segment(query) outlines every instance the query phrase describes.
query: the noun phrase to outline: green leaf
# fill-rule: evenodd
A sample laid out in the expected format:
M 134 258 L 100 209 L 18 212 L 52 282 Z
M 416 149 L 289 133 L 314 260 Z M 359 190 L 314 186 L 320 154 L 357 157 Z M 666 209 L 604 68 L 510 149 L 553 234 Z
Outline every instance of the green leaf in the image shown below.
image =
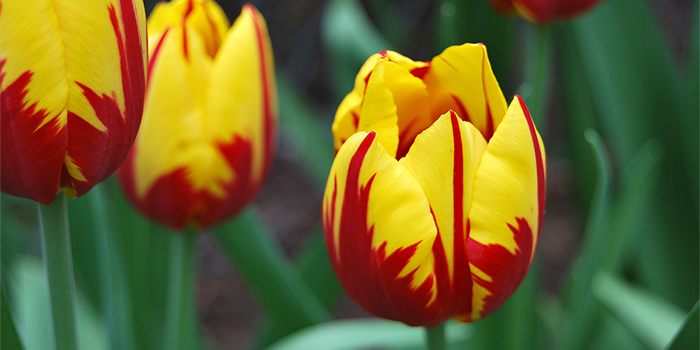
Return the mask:
M 0 308 L 0 348 L 5 349 L 11 349 L 22 350 L 24 347 L 19 338 L 10 306 L 10 304 L 7 299 L 7 290 L 8 288 L 6 278 L 2 278 L 2 285 L 0 285 L 0 297 L 1 301 Z
M 321 226 L 317 225 L 310 233 L 310 237 L 304 245 L 301 251 L 295 259 L 296 266 L 302 278 L 316 297 L 326 309 L 331 310 L 345 293 L 333 270 L 326 250 L 325 241 Z M 283 326 L 266 316 L 266 320 L 260 328 L 255 344 L 253 348 L 258 349 L 263 348 L 280 339 L 286 334 Z
M 317 349 L 321 343 L 324 350 L 344 350 L 373 348 L 392 349 L 403 349 L 418 344 L 422 347 L 425 342 L 425 331 L 419 327 L 409 327 L 402 323 L 372 318 L 373 319 L 360 319 L 331 321 L 304 329 L 287 337 L 267 348 L 267 350 L 298 350 Z M 453 322 L 448 322 L 446 329 L 446 338 L 449 343 L 463 342 L 472 335 L 470 325 L 460 324 Z
M 641 340 L 651 349 L 662 349 L 671 339 L 684 320 L 684 312 L 672 303 L 659 295 L 645 288 L 630 285 L 607 274 L 602 273 L 595 276 L 592 286 L 593 295 L 618 318 Z
M 700 302 L 697 302 L 686 317 L 681 326 L 676 332 L 671 340 L 664 349 L 673 350 L 696 349 L 700 348 L 699 340 L 700 336 L 699 334 L 700 324 L 698 309 Z
M 559 61 L 561 65 L 564 111 L 562 118 L 567 127 L 565 140 L 574 171 L 577 188 L 578 207 L 585 208 L 591 203 L 591 198 L 595 185 L 595 161 L 589 145 L 584 136 L 585 130 L 590 129 L 599 130 L 595 105 L 590 83 L 583 69 L 583 63 L 580 48 L 577 44 L 571 24 L 567 24 L 555 27 L 555 43 L 561 57 Z M 586 210 L 583 210 L 582 216 L 586 217 Z
M 214 229 L 213 234 L 224 251 L 233 261 L 244 279 L 253 290 L 268 314 L 284 328 L 285 334 L 328 320 L 330 317 L 323 306 L 304 282 L 298 272 L 291 263 L 286 260 L 284 252 L 268 231 L 264 227 L 252 210 L 248 209 L 233 220 Z
M 643 283 L 679 305 L 689 307 L 696 301 L 699 290 L 697 272 L 700 266 L 696 255 L 699 248 L 697 186 L 697 170 L 692 168 L 697 158 L 697 128 L 689 127 L 683 112 L 681 81 L 668 49 L 650 15 L 646 4 L 641 0 L 609 0 L 602 3 L 587 15 L 572 22 L 573 33 L 582 57 L 582 70 L 586 73 L 593 95 L 603 133 L 622 164 L 628 163 L 643 143 L 656 136 L 670 152 L 660 161 L 661 178 L 651 202 L 653 206 L 642 224 L 646 228 L 639 236 L 640 245 L 637 269 L 633 272 Z
M 582 349 L 587 338 L 593 331 L 598 313 L 598 306 L 590 293 L 590 287 L 593 277 L 599 268 L 609 236 L 609 224 L 610 200 L 609 196 L 610 178 L 608 168 L 610 163 L 609 156 L 600 134 L 589 128 L 584 135 L 593 149 L 596 162 L 596 185 L 586 225 L 580 254 L 572 269 L 570 284 L 571 288 L 568 299 L 563 339 L 560 345 L 567 349 Z
M 9 273 L 13 281 L 14 290 L 13 299 L 17 312 L 15 320 L 18 330 L 27 350 L 45 350 L 51 348 L 51 341 L 49 336 L 50 318 L 46 280 L 40 259 L 20 255 Z M 79 349 L 102 350 L 109 349 L 109 343 L 108 336 L 100 317 L 82 292 L 77 289 L 76 300 L 76 307 Z
M 637 233 L 643 231 L 644 218 L 648 216 L 654 198 L 653 194 L 658 183 L 658 176 L 659 170 L 657 166 L 662 158 L 663 150 L 661 142 L 657 139 L 653 139 L 646 142 L 631 161 L 625 168 L 616 184 L 617 189 L 615 199 L 612 208 L 610 235 L 606 247 L 601 268 L 607 272 L 622 272 L 623 262 L 628 259 L 639 246 Z

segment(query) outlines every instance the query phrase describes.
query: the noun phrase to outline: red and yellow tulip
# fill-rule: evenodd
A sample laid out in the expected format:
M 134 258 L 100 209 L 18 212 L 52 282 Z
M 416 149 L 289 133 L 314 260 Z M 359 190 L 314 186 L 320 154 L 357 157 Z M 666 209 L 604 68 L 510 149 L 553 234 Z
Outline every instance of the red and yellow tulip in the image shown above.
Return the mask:
M 227 17 L 213 0 L 178 0 L 158 4 L 148 19 L 149 45 L 148 81 L 142 126 L 133 148 L 118 173 L 122 186 L 130 200 L 147 216 L 178 230 L 190 224 L 200 228 L 205 228 L 236 213 L 252 200 L 269 171 L 274 152 L 277 115 L 277 102 L 272 50 L 264 19 L 252 5 L 244 5 L 241 14 L 230 28 Z
M 333 126 L 337 153 L 323 198 L 323 222 L 327 248 L 335 271 L 349 296 L 373 314 L 415 326 L 435 326 L 451 318 L 467 322 L 481 318 L 498 308 L 512 293 L 527 273 L 537 246 L 544 208 L 546 163 L 544 146 L 526 107 L 519 95 L 508 106 L 493 74 L 484 45 L 467 44 L 449 48 L 429 62 L 417 62 L 390 51 L 377 54 L 368 59 L 357 76 L 354 89 L 339 105 Z
M 519 13 L 523 17 L 533 22 L 540 23 L 544 23 L 559 20 L 565 20 L 576 16 L 588 10 L 601 0 L 489 0 L 490 4 L 500 13 L 509 14 Z
M 1 0 L 0 5 L 0 58 L 1 174 L 0 185 L 2 192 L 31 199 L 46 205 L 51 204 L 60 190 L 70 197 L 83 195 L 114 172 L 126 156 L 136 136 L 141 119 L 146 79 L 146 29 L 145 14 L 142 1 L 122 0 Z

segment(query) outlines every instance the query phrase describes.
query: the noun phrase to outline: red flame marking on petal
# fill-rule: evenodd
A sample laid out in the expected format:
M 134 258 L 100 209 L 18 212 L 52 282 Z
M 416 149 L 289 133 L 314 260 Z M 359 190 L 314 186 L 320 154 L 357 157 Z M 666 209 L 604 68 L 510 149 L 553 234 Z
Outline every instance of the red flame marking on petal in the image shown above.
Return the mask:
M 148 91 L 148 84 L 150 84 L 150 80 L 152 75 L 152 72 L 155 66 L 155 63 L 159 57 L 160 51 L 165 40 L 171 28 L 172 27 L 167 27 L 163 33 L 156 46 L 148 62 L 147 87 L 146 91 Z
M 415 68 L 410 71 L 411 74 L 416 77 L 422 80 L 426 74 L 427 74 L 431 67 L 429 61 L 428 63 L 427 61 L 428 65 L 421 67 Z
M 332 203 L 324 202 L 324 232 L 327 246 L 333 267 L 345 289 L 352 298 L 370 312 L 378 316 L 399 321 L 416 326 L 435 326 L 443 320 L 439 313 L 438 302 L 428 306 L 434 281 L 432 275 L 415 290 L 410 286 L 415 270 L 402 277 L 397 277 L 415 253 L 418 243 L 398 249 L 387 256 L 386 242 L 376 248 L 371 245 L 374 232 L 374 225 L 368 227 L 367 217 L 369 208 L 369 195 L 376 175 L 372 176 L 366 185 L 360 185 L 360 173 L 365 157 L 377 134 L 370 132 L 362 142 L 350 162 L 341 209 L 338 242 L 334 238 L 334 224 L 336 213 L 335 201 L 337 194 L 337 178 L 334 178 Z
M 479 316 L 484 317 L 502 305 L 514 291 L 524 278 L 530 266 L 533 241 L 532 229 L 525 218 L 516 218 L 518 227 L 507 224 L 513 233 L 517 247 L 513 255 L 505 247 L 495 244 L 485 245 L 471 238 L 468 241 L 468 254 L 473 265 L 491 277 L 491 281 L 487 281 L 473 274 L 474 281 L 492 293 L 484 298 L 485 305 Z
M 533 142 L 536 161 L 538 190 L 538 237 L 541 232 L 541 228 L 544 214 L 546 195 L 546 176 L 544 166 L 544 162 L 541 150 L 534 123 L 527 107 L 522 99 L 518 94 L 516 96 L 522 108 L 529 127 L 531 137 Z
M 108 8 L 120 55 L 121 80 L 124 99 L 125 111 L 120 111 L 115 92 L 110 96 L 106 94 L 99 95 L 86 85 L 76 82 L 95 112 L 96 116 L 106 127 L 106 133 L 98 130 L 72 111 L 68 111 L 68 140 L 67 153 L 73 161 L 87 181 L 81 181 L 71 177 L 71 182 L 78 196 L 87 192 L 96 184 L 104 180 L 115 171 L 125 158 L 136 136 L 142 115 L 146 80 L 144 71 L 142 43 L 134 7 L 129 0 L 121 0 L 120 5 L 123 28 L 123 36 L 120 28 L 120 24 L 115 7 L 110 4 Z
M 452 312 L 459 315 L 463 315 L 470 314 L 472 305 L 472 281 L 466 242 L 469 232 L 465 226 L 464 219 L 464 156 L 461 131 L 458 117 L 454 111 L 450 111 L 454 145 L 453 180 L 453 200 L 454 204 L 453 208 L 454 212 L 453 219 L 454 234 L 453 247 L 453 276 L 452 280 L 453 294 L 453 303 Z
M 458 109 L 459 110 L 457 115 L 463 120 L 469 122 L 471 121 L 469 114 L 464 106 L 462 102 L 458 97 L 454 95 L 449 95 L 452 97 L 456 104 Z
M 1 124 L 0 128 L 2 132 L 0 154 L 1 158 L 0 165 L 0 187 L 3 192 L 13 195 L 32 199 L 47 206 L 52 203 L 58 190 L 68 139 L 67 128 L 59 126 L 57 118 L 53 118 L 40 127 L 44 119 L 48 117 L 48 112 L 44 109 L 37 109 L 37 102 L 29 105 L 25 101 L 27 93 L 27 87 L 34 73 L 27 70 L 0 92 L 0 116 Z M 0 85 L 4 80 L 5 76 L 4 67 L 7 59 L 2 59 L 0 63 Z
M 276 93 L 272 88 L 274 76 L 274 72 L 268 71 L 268 69 L 272 64 L 268 59 L 266 47 L 266 40 L 260 20 L 257 11 L 254 6 L 248 3 L 243 6 L 243 10 L 251 11 L 253 14 L 253 20 L 257 37 L 258 49 L 260 60 L 263 100 L 263 127 L 264 147 L 263 154 L 265 158 L 265 164 L 263 172 L 265 178 L 269 172 L 273 159 L 273 155 L 276 147 L 275 112 L 272 108 L 272 94 Z

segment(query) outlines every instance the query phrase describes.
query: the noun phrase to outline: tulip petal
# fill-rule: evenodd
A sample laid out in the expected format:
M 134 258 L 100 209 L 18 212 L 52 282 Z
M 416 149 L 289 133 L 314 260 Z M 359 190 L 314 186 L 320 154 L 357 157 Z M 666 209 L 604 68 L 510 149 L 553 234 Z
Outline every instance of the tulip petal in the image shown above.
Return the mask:
M 230 25 L 226 16 L 222 9 L 215 1 L 207 0 L 176 0 L 168 2 L 158 2 L 149 16 L 148 25 L 148 33 L 157 33 L 162 32 L 169 27 L 178 26 L 185 19 L 188 25 L 192 27 L 201 34 L 205 44 L 206 50 L 210 57 L 214 57 L 221 44 L 223 38 Z
M 208 89 L 207 104 L 210 114 L 218 117 L 209 119 L 210 136 L 217 142 L 223 144 L 231 143 L 235 137 L 243 137 L 251 141 L 253 154 L 252 158 L 251 178 L 261 181 L 269 171 L 275 146 L 275 129 L 278 113 L 278 107 L 272 50 L 265 20 L 253 6 L 248 4 L 244 6 L 241 13 L 227 34 L 215 59 L 211 73 L 211 81 Z
M 357 130 L 367 132 L 372 131 L 376 132 L 378 140 L 390 155 L 395 157 L 397 152 L 399 137 L 399 128 L 397 122 L 398 118 L 397 113 L 397 108 L 391 91 L 388 87 L 385 77 L 386 66 L 384 61 L 379 61 L 369 77 L 359 119 Z
M 408 70 L 399 64 L 391 61 L 384 61 L 385 71 L 383 76 L 387 86 L 391 92 L 393 100 L 396 106 L 396 113 L 398 118 L 399 138 L 399 144 L 396 158 L 401 158 L 406 154 L 416 136 L 432 124 L 434 120 L 424 117 L 430 114 L 428 94 L 425 85 L 422 80 L 416 77 Z
M 433 252 L 435 259 L 438 299 L 444 308 L 452 315 L 470 315 L 471 309 L 472 279 L 467 251 L 467 241 L 469 234 L 468 220 L 472 197 L 472 187 L 475 173 L 486 147 L 485 140 L 474 126 L 459 119 L 455 112 L 451 111 L 438 119 L 433 125 L 418 136 L 408 153 L 400 162 L 414 176 L 425 192 L 438 229 L 439 243 L 434 245 Z
M 389 68 L 391 62 L 391 68 L 385 69 L 389 75 L 385 79 L 387 85 L 394 97 L 398 97 L 395 103 L 399 120 L 399 134 L 402 146 L 398 158 L 404 156 L 409 144 L 418 132 L 430 125 L 431 121 L 414 120 L 423 113 L 428 114 L 428 104 L 426 89 L 423 83 L 419 81 L 428 67 L 428 63 L 413 60 L 393 51 L 383 51 L 369 57 L 361 68 L 355 79 L 355 84 L 353 89 L 343 100 L 337 110 L 332 128 L 334 136 L 334 144 L 336 152 L 344 142 L 358 130 L 360 115 L 363 104 L 363 98 L 366 94 L 366 87 L 373 71 L 380 60 Z M 396 90 L 405 89 L 407 96 L 401 96 Z M 407 73 L 418 79 L 411 79 Z M 418 123 L 424 125 L 422 129 L 419 128 Z M 408 84 L 404 88 L 403 83 Z
M 470 217 L 471 231 L 468 243 L 468 251 L 474 279 L 474 302 L 472 316 L 463 320 L 473 320 L 484 316 L 496 309 L 509 297 L 525 276 L 531 263 L 538 240 L 543 215 L 546 172 L 545 151 L 540 137 L 535 128 L 526 106 L 520 97 L 516 96 L 486 149 L 474 180 Z
M 3 141 L 3 154 L 19 153 L 23 161 L 42 164 L 43 175 L 53 184 L 60 184 L 69 196 L 81 195 L 111 174 L 123 160 L 136 135 L 141 115 L 145 85 L 145 15 L 142 3 L 128 0 L 76 1 L 49 1 L 39 0 L 29 2 L 3 1 L 0 58 L 3 63 L 3 92 L 16 81 L 25 84 L 20 93 L 13 92 L 20 100 L 3 102 L 14 106 L 39 111 L 23 116 L 42 114 L 44 119 L 32 131 L 29 125 L 37 123 L 33 120 L 27 120 L 28 126 L 12 127 L 16 132 L 23 129 L 35 134 L 15 134 L 19 145 L 32 144 L 25 151 L 7 150 Z M 48 124 L 62 140 L 48 140 L 49 133 L 38 130 Z M 31 180 L 37 174 L 29 174 L 39 166 L 29 165 L 24 169 Z M 4 183 L 3 188 L 21 188 L 27 185 Z M 59 166 L 55 156 L 59 151 L 64 157 Z M 26 123 L 15 115 L 10 123 Z M 42 204 L 56 192 L 43 194 Z M 54 147 L 47 154 L 42 151 L 46 146 Z
M 436 325 L 441 311 L 435 302 L 435 293 L 431 249 L 436 236 L 436 229 L 425 194 L 414 178 L 391 156 L 387 153 L 374 132 L 368 133 L 360 132 L 349 138 L 339 151 L 333 164 L 324 196 L 324 231 L 332 265 L 349 295 L 361 305 L 376 315 L 414 325 Z
M 501 90 L 492 71 L 484 44 L 464 44 L 462 45 L 449 47 L 431 61 L 430 68 L 425 75 L 424 80 L 433 101 L 433 115 L 441 115 L 449 110 L 454 110 L 464 120 L 471 122 L 484 136 L 487 142 L 501 121 L 507 106 Z

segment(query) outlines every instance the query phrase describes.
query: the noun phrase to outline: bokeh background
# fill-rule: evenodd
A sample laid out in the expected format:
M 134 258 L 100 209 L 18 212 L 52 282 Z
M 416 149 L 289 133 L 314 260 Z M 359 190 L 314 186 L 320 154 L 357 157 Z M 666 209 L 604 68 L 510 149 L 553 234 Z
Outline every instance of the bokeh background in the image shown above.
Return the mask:
M 547 325 L 549 315 L 564 312 L 569 289 L 576 281 L 579 252 L 591 252 L 586 260 L 607 260 L 622 281 L 645 290 L 686 314 L 698 300 L 698 55 L 698 1 L 689 0 L 603 0 L 593 11 L 573 21 L 536 26 L 517 17 L 503 18 L 484 1 L 378 0 L 374 1 L 265 0 L 251 1 L 266 18 L 274 50 L 280 96 L 280 131 L 277 157 L 273 172 L 255 203 L 267 227 L 272 231 L 290 258 L 317 262 L 303 253 L 320 242 L 321 197 L 333 155 L 330 125 L 341 98 L 352 89 L 354 76 L 365 59 L 373 53 L 390 48 L 416 60 L 429 60 L 450 45 L 473 41 L 486 44 L 493 69 L 508 102 L 518 92 L 538 115 L 537 121 L 547 149 L 547 207 L 536 264 L 516 296 L 504 306 L 504 316 L 518 302 L 534 309 L 543 321 L 525 341 L 535 341 L 553 349 L 557 337 L 548 335 L 557 325 Z M 197 309 L 203 337 L 211 349 L 245 349 L 253 347 L 264 318 L 257 300 L 224 252 L 209 234 L 200 236 L 197 263 Z M 2 195 L 2 274 L 10 274 L 24 288 L 34 282 L 21 280 L 39 267 L 41 248 L 34 203 Z M 158 276 L 164 269 L 166 247 L 159 247 L 159 233 L 140 239 L 136 228 L 133 235 L 116 243 L 126 250 L 127 272 L 156 287 L 145 288 L 145 307 L 158 308 Z M 74 231 L 72 243 L 78 286 L 97 325 L 99 321 L 100 299 L 93 238 Z M 588 348 L 654 348 L 623 326 L 624 318 L 615 318 L 614 301 L 607 305 L 610 315 L 601 318 Z M 596 205 L 596 156 L 584 135 L 589 127 L 601 134 L 609 184 L 601 201 Z M 329 297 L 338 299 L 331 310 L 335 318 L 369 317 L 343 294 L 338 284 L 326 281 Z M 71 226 L 85 219 L 90 204 L 80 200 L 71 201 Z M 542 70 L 534 72 L 533 52 L 543 41 L 549 56 Z M 232 21 L 238 16 L 243 1 L 218 1 Z M 499 311 L 480 323 L 485 327 L 505 322 Z M 149 13 L 157 1 L 147 0 L 146 9 Z M 146 317 L 136 323 L 160 322 Z M 117 189 L 112 178 L 106 185 Z M 544 76 L 544 86 L 534 75 Z M 543 86 L 543 95 L 533 91 Z M 96 335 L 105 331 L 96 325 Z

